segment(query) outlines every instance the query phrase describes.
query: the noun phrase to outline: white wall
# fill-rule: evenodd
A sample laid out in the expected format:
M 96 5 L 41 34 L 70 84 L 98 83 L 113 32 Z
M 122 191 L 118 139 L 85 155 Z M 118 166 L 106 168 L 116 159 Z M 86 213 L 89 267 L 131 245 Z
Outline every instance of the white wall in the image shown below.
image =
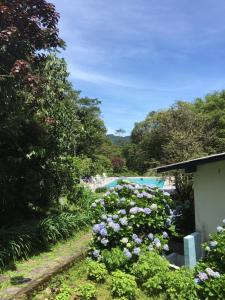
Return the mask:
M 210 163 L 204 165 L 198 166 L 194 176 L 194 185 L 195 207 L 195 212 L 196 230 L 201 232 L 203 240 L 207 239 L 210 232 L 215 232 L 218 225 L 222 225 L 222 221 L 225 217 L 225 161 L 216 162 Z

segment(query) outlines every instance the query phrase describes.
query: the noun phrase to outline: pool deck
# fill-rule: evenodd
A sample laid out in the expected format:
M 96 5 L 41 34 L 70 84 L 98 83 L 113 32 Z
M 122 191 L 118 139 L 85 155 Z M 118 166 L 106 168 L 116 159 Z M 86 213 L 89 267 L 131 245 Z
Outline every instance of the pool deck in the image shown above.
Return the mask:
M 122 179 L 121 177 L 107 177 L 100 180 L 98 181 L 100 182 L 90 183 L 84 184 L 87 185 L 93 192 L 97 188 L 103 187 L 115 180 Z M 167 176 L 169 177 L 164 178 L 165 182 L 163 188 L 163 190 L 170 192 L 172 192 L 175 190 L 174 179 L 175 178 L 171 177 Z M 133 177 L 126 177 L 126 179 L 133 178 L 141 178 L 139 177 L 141 176 L 137 177 L 131 176 Z M 142 176 L 142 178 L 149 178 L 149 176 L 147 177 Z M 159 177 L 154 177 L 157 178 Z

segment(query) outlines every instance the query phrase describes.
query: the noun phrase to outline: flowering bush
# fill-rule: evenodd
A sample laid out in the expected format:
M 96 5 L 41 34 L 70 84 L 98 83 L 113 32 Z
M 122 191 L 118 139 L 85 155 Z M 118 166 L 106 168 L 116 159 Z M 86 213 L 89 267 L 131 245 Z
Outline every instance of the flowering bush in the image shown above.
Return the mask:
M 210 235 L 210 239 L 209 242 L 204 245 L 204 248 L 206 252 L 206 257 L 204 258 L 204 262 L 209 266 L 221 273 L 225 273 L 225 218 L 223 221 L 223 226 L 218 226 L 217 228 L 217 232 L 213 234 Z
M 93 204 L 93 208 L 101 215 L 93 227 L 93 240 L 91 248 L 93 258 L 97 259 L 101 259 L 102 250 L 118 247 L 122 250 L 126 257 L 130 260 L 136 260 L 141 252 L 147 250 L 155 250 L 159 253 L 167 252 L 169 250 L 168 243 L 169 233 L 173 218 L 173 212 L 171 208 L 172 201 L 169 194 L 157 188 L 151 188 L 147 186 L 139 185 L 124 181 L 106 193 L 102 199 L 98 199 Z

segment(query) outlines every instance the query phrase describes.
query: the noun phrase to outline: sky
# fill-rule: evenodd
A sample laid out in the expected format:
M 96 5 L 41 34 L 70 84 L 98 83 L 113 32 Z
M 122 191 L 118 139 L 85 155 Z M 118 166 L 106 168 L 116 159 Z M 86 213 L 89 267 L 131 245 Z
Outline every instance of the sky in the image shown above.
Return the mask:
M 81 95 L 101 100 L 102 115 L 109 133 L 114 133 L 116 129 L 122 128 L 129 134 L 135 123 L 143 120 L 150 111 L 165 109 L 178 100 L 192 101 L 198 97 L 203 97 L 208 93 L 225 88 L 225 0 L 96 0 L 48 0 L 56 5 L 57 10 L 61 16 L 59 25 L 60 35 L 66 42 L 67 48 L 61 55 L 66 59 L 70 73 L 70 78 L 75 89 L 82 91 Z

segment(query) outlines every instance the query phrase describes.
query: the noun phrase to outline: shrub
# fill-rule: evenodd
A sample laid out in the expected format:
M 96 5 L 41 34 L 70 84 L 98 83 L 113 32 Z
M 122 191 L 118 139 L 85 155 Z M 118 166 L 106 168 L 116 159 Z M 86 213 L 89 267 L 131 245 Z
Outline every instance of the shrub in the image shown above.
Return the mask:
M 95 192 L 98 193 L 103 193 L 107 191 L 107 187 L 99 187 L 95 189 Z
M 131 275 L 125 273 L 119 270 L 117 271 L 112 273 L 112 295 L 115 297 L 125 297 L 128 299 L 135 299 L 135 294 L 137 287 L 137 285 L 135 281 L 135 277 Z
M 19 259 L 26 259 L 30 256 L 44 250 L 47 250 L 51 244 L 53 244 L 60 240 L 69 238 L 76 230 L 79 230 L 87 226 L 91 221 L 89 217 L 86 213 L 62 213 L 58 215 L 49 217 L 37 222 L 12 228 L 5 230 L 0 230 L 0 242 L 1 246 L 0 255 L 0 269 L 7 265 L 10 261 L 15 261 Z
M 154 296 L 152 295 L 158 296 L 164 291 L 165 287 L 165 274 L 161 273 L 159 273 L 155 275 L 147 280 L 143 285 L 144 291 L 150 296 Z
M 136 277 L 138 282 L 142 283 L 146 281 L 148 279 L 156 275 L 165 274 L 169 271 L 169 262 L 164 258 L 154 252 L 148 252 L 143 255 L 141 255 L 138 261 L 133 266 L 131 270 L 131 273 Z
M 104 262 L 107 267 L 107 268 L 109 271 L 113 271 L 117 269 L 121 269 L 125 267 L 125 266 L 128 261 L 128 259 L 120 248 L 116 247 L 118 248 L 113 248 L 110 250 L 106 250 L 106 249 L 102 251 L 102 256 L 101 260 Z
M 95 262 L 97 261 L 90 260 L 88 263 L 88 277 L 91 279 L 96 281 L 97 282 L 104 282 L 108 273 L 106 267 L 103 263 Z
M 58 300 L 70 300 L 71 298 L 72 292 L 71 288 L 70 288 L 66 285 L 62 285 L 61 289 L 60 287 L 60 292 L 56 297 L 55 299 Z
M 218 226 L 217 228 L 217 232 L 210 235 L 210 239 L 209 242 L 203 245 L 205 252 L 206 250 L 206 255 L 203 261 L 206 265 L 211 267 L 215 269 L 217 271 L 221 273 L 225 273 L 225 250 L 224 252 L 225 246 L 225 218 L 223 221 L 223 226 Z
M 101 212 L 101 216 L 93 227 L 93 241 L 91 250 L 93 257 L 101 259 L 101 252 L 105 249 L 109 249 L 119 247 L 130 260 L 136 260 L 140 252 L 147 249 L 151 250 L 154 249 L 160 253 L 168 251 L 168 234 L 165 229 L 170 230 L 173 217 L 173 212 L 170 207 L 172 201 L 168 193 L 165 193 L 157 188 L 153 188 L 124 181 L 122 183 L 111 189 L 100 199 L 96 200 L 93 204 L 93 208 L 99 213 Z
M 198 294 L 200 298 L 209 299 L 225 299 L 225 292 L 224 288 L 225 284 L 225 250 L 224 252 L 225 246 L 225 218 L 223 221 L 223 226 L 217 226 L 217 232 L 210 235 L 210 240 L 206 243 L 203 246 L 206 252 L 205 257 L 200 261 L 198 263 L 195 269 L 195 282 L 197 285 L 198 290 Z
M 172 300 L 176 299 L 183 300 L 193 300 L 198 299 L 197 295 L 196 288 L 193 278 L 193 276 L 192 272 L 186 269 L 180 269 L 180 270 L 168 272 L 164 282 L 165 284 L 165 291 L 167 298 Z
M 84 284 L 83 286 L 79 288 L 80 295 L 80 299 L 85 300 L 91 300 L 96 299 L 96 290 L 95 285 L 87 283 L 89 284 Z

